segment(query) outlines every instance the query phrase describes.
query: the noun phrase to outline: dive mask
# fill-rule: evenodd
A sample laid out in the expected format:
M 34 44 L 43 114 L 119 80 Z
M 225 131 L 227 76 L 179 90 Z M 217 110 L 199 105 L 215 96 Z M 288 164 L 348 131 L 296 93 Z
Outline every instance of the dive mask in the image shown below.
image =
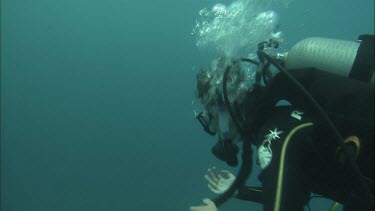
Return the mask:
M 210 113 L 200 112 L 196 115 L 196 118 L 202 126 L 205 132 L 212 136 L 216 135 L 216 132 L 211 129 L 210 127 L 212 120 L 212 115 Z
M 229 134 L 233 124 L 230 123 L 231 120 L 230 115 L 226 112 L 224 108 L 218 107 L 220 108 L 214 108 L 208 109 L 211 111 L 209 112 L 199 112 L 195 117 L 199 122 L 202 126 L 205 132 L 212 136 L 216 135 L 217 132 L 220 136 L 226 136 Z

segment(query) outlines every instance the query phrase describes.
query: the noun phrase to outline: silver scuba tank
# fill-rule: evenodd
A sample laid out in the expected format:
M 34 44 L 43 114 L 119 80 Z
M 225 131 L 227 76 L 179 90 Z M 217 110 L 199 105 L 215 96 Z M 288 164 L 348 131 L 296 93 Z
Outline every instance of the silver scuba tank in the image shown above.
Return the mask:
M 343 76 L 357 79 L 363 81 L 374 83 L 373 52 L 373 35 L 372 38 L 372 44 L 366 48 L 367 52 L 371 52 L 369 57 L 366 53 L 365 59 L 358 59 L 362 43 L 362 40 L 351 41 L 314 37 L 308 38 L 301 41 L 294 45 L 284 56 L 284 67 L 289 71 L 293 71 L 293 69 L 309 68 L 311 67 L 326 71 Z M 364 53 L 360 54 L 364 56 Z M 358 63 L 362 63 L 359 66 Z

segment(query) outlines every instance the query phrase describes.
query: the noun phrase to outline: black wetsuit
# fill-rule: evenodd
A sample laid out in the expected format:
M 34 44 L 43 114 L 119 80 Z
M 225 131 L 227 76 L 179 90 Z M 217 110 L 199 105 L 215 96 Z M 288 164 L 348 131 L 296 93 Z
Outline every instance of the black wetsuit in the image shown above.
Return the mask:
M 346 210 L 369 210 L 361 205 L 360 200 L 361 195 L 358 181 L 353 175 L 350 168 L 346 165 L 340 165 L 338 160 L 340 149 L 334 140 L 334 136 L 322 121 L 317 113 L 299 92 L 282 74 L 278 74 L 271 82 L 266 92 L 257 102 L 258 109 L 245 103 L 245 121 L 252 125 L 251 132 L 255 137 L 255 146 L 273 156 L 268 163 L 267 158 L 261 157 L 262 171 L 259 177 L 262 184 L 261 188 L 244 187 L 240 189 L 237 198 L 262 203 L 266 211 L 276 210 L 281 211 L 302 211 L 308 201 L 311 193 L 319 194 L 343 204 Z M 374 109 L 374 88 L 372 84 L 335 75 L 314 69 L 292 70 L 292 74 L 318 102 L 324 109 L 344 139 L 348 138 L 348 150 L 356 160 L 362 174 L 369 181 L 374 179 L 373 131 Z M 291 106 L 276 106 L 277 102 L 282 99 L 290 102 Z M 372 194 L 374 194 L 373 187 L 370 187 Z

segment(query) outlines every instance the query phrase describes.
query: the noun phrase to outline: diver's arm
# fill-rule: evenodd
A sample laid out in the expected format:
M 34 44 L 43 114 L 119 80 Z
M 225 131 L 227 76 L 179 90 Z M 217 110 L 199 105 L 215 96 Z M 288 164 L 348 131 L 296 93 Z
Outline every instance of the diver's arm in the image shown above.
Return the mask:
M 236 194 L 235 198 L 242 200 L 249 201 L 257 202 L 258 203 L 262 203 L 263 199 L 262 198 L 262 189 L 259 187 L 252 187 L 244 186 L 239 189 L 237 194 Z

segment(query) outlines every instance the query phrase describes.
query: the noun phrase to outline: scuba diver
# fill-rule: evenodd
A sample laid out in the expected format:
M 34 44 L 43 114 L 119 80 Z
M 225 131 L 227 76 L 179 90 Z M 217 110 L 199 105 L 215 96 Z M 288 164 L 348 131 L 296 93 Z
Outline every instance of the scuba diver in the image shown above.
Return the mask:
M 374 35 L 362 35 L 355 41 L 349 41 L 320 38 L 310 38 L 300 41 L 285 54 L 265 53 L 270 49 L 278 48 L 278 42 L 271 40 L 259 43 L 257 53 L 259 61 L 247 58 L 235 59 L 220 55 L 209 68 L 202 69 L 197 75 L 197 97 L 206 110 L 195 115 L 207 133 L 218 138 L 218 142 L 212 149 L 212 153 L 230 166 L 239 165 L 238 154 L 242 151 L 242 164 L 237 177 L 227 171 L 219 172 L 216 168 L 209 169 L 206 176 L 210 190 L 221 195 L 214 200 L 204 199 L 204 206 L 189 207 L 191 211 L 214 211 L 229 198 L 235 197 L 239 199 L 262 203 L 265 211 L 302 211 L 309 201 L 312 193 L 331 199 L 337 202 L 330 210 L 334 210 L 340 202 L 346 211 L 374 209 L 374 158 L 373 149 L 374 133 L 373 128 L 374 112 Z M 261 169 L 259 177 L 262 187 L 249 187 L 244 184 L 250 174 L 252 166 L 252 144 L 257 150 L 257 163 Z M 257 66 L 255 81 L 252 85 L 245 84 L 246 74 L 241 66 L 241 62 L 249 62 Z M 273 64 L 280 72 L 274 75 L 271 70 Z

